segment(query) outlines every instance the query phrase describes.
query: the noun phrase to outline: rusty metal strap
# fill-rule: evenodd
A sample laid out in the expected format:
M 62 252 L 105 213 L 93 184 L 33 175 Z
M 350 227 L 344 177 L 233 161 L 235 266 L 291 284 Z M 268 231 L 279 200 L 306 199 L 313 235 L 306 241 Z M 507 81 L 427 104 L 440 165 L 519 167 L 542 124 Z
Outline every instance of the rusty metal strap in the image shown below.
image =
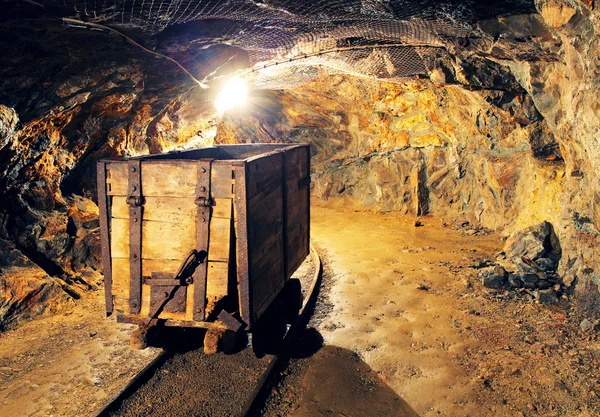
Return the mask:
M 110 238 L 108 220 L 108 205 L 106 187 L 106 163 L 100 161 L 97 165 L 97 178 L 98 196 L 99 218 L 100 223 L 101 245 L 105 293 L 105 297 L 106 313 L 108 317 L 113 313 L 112 283 L 112 268 L 110 248 Z
M 195 203 L 197 207 L 196 244 L 196 249 L 199 253 L 203 251 L 208 254 L 209 246 L 209 230 L 211 210 L 210 184 L 212 160 L 207 159 L 198 161 L 197 168 L 198 181 L 197 182 Z M 206 300 L 207 272 L 208 260 L 198 265 L 193 276 L 194 286 L 193 301 L 194 299 L 193 317 L 195 321 L 205 321 L 205 316 Z
M 130 249 L 130 289 L 129 306 L 131 314 L 139 314 L 141 307 L 142 273 L 142 232 L 143 200 L 141 185 L 141 161 L 137 160 L 128 161 L 128 193 L 127 204 L 129 205 L 130 223 L 129 237 Z

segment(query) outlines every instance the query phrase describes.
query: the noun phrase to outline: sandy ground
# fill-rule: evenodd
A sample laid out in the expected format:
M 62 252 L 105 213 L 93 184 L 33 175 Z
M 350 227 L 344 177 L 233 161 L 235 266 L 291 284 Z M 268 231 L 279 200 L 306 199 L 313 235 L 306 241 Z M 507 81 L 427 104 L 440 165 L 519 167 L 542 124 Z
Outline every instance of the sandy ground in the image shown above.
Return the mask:
M 596 334 L 583 332 L 577 327 L 581 318 L 565 298 L 556 306 L 539 305 L 529 296 L 503 292 L 491 292 L 482 287 L 476 277 L 479 268 L 501 250 L 504 241 L 495 233 L 479 236 L 473 231 L 455 229 L 430 218 L 421 219 L 423 227 L 415 227 L 413 219 L 341 209 L 314 207 L 312 213 L 312 238 L 321 250 L 327 264 L 324 293 L 307 337 L 317 339 L 312 348 L 294 352 L 271 386 L 269 396 L 253 415 L 280 416 L 328 415 L 361 416 L 379 415 L 422 416 L 600 416 L 599 385 L 600 345 Z M 371 394 L 357 388 L 366 379 L 377 390 L 388 393 L 382 397 L 389 403 L 393 399 L 386 387 L 398 397 L 398 408 L 374 413 L 378 403 Z M 355 362 L 348 361 L 349 351 L 358 354 Z M 347 368 L 355 366 L 354 378 Z M 367 405 L 373 412 L 366 411 L 359 404 Z M 331 368 L 328 375 L 323 365 Z
M 125 387 L 134 375 L 157 357 L 161 349 L 132 350 L 129 345 L 129 335 L 134 326 L 117 324 L 114 318 L 104 318 L 103 291 L 99 290 L 88 294 L 78 301 L 74 309 L 66 314 L 38 319 L 24 324 L 16 329 L 0 334 L 0 417 L 43 416 L 96 416 L 106 403 Z
M 415 228 L 414 219 L 335 208 L 313 207 L 312 236 L 326 265 L 321 297 L 308 328 L 292 345 L 287 358 L 281 362 L 264 398 L 253 407 L 251 416 L 389 416 L 410 417 L 549 416 L 588 417 L 600 415 L 600 345 L 597 332 L 580 330 L 581 316 L 566 297 L 554 306 L 540 305 L 528 295 L 485 290 L 476 278 L 478 270 L 502 248 L 502 239 L 496 234 L 481 235 L 442 224 L 433 218 L 420 219 L 424 225 Z M 0 416 L 93 416 L 134 374 L 157 355 L 158 349 L 135 351 L 128 348 L 130 327 L 104 318 L 99 290 L 80 302 L 71 314 L 36 320 L 0 336 Z M 179 390 L 182 386 L 203 390 L 204 384 L 190 383 L 186 373 L 196 375 L 207 363 L 199 351 L 191 350 L 186 354 L 172 356 L 172 367 L 157 370 L 157 385 L 123 414 L 152 415 L 156 409 L 164 415 L 180 415 L 177 398 L 192 405 Z M 213 371 L 232 374 L 236 371 L 221 363 Z M 251 382 L 253 364 L 238 374 Z M 154 392 L 163 392 L 170 402 L 176 392 L 175 402 L 162 403 Z M 223 395 L 214 389 L 197 398 Z M 161 389 L 161 381 L 172 384 L 173 388 Z M 196 415 L 192 406 L 184 415 Z
M 219 354 L 208 356 L 204 355 L 202 345 L 204 329 L 163 328 L 155 338 L 155 347 L 138 350 L 130 348 L 130 335 L 135 326 L 119 324 L 112 318 L 105 318 L 103 292 L 99 290 L 84 295 L 68 313 L 38 319 L 21 325 L 16 329 L 0 334 L 0 417 L 49 416 L 95 416 L 143 369 L 165 349 L 159 366 L 133 394 L 114 409 L 107 410 L 103 415 L 146 416 L 150 415 L 185 416 L 236 416 L 249 405 L 267 368 L 271 363 L 272 355 L 257 358 L 250 347 L 232 355 Z M 300 279 L 305 296 L 315 273 L 311 258 L 308 257 L 293 277 Z
M 221 352 L 214 355 L 204 355 L 202 347 L 203 331 L 199 329 L 184 329 L 168 328 L 162 330 L 163 334 L 155 338 L 164 340 L 167 353 L 165 362 L 160 365 L 137 390 L 106 413 L 106 417 L 132 417 L 153 415 L 187 417 L 199 416 L 214 417 L 227 417 L 243 415 L 250 405 L 273 363 L 274 357 L 270 354 L 257 359 L 245 336 L 241 338 L 239 346 L 234 354 L 225 354 Z M 303 293 L 307 294 L 314 275 L 314 264 L 308 256 L 305 261 L 293 275 L 301 282 Z

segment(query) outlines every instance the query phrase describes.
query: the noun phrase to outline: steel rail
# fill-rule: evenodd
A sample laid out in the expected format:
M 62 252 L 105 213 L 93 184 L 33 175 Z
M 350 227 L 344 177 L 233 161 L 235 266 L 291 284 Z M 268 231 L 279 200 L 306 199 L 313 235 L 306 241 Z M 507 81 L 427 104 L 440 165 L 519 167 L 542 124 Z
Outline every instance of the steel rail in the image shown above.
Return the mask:
M 303 301 L 298 320 L 288 329 L 284 338 L 284 346 L 288 344 L 293 333 L 307 321 L 309 312 L 316 302 L 320 285 L 322 279 L 323 267 L 319 253 L 311 242 L 309 254 L 315 268 L 307 295 Z M 112 409 L 113 405 L 120 403 L 132 394 L 137 383 L 160 367 L 167 354 L 167 350 L 162 350 L 155 359 L 134 375 L 124 388 L 109 400 L 99 411 L 96 415 L 99 417 L 107 415 L 106 413 Z M 244 405 L 238 417 L 244 417 L 248 412 L 275 367 L 280 355 L 273 355 L 265 369 L 258 378 L 251 396 Z

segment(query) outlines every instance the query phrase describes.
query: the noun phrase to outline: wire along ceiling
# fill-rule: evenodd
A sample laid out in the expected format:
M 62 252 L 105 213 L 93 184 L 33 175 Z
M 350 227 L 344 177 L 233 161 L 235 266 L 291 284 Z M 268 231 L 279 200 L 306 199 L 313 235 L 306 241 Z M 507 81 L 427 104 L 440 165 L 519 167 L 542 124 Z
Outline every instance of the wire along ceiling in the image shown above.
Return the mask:
M 43 2 L 73 8 L 75 15 L 82 20 L 123 28 L 140 28 L 149 35 L 175 30 L 180 33 L 191 32 L 190 47 L 202 48 L 217 44 L 236 46 L 247 51 L 253 71 L 246 71 L 245 78 L 252 80 L 255 88 L 292 88 L 323 73 L 345 73 L 359 76 L 393 81 L 427 73 L 436 57 L 463 41 L 472 31 L 471 24 L 479 20 L 532 9 L 533 1 L 516 0 L 501 2 L 454 1 L 360 0 L 120 0 L 43 0 Z

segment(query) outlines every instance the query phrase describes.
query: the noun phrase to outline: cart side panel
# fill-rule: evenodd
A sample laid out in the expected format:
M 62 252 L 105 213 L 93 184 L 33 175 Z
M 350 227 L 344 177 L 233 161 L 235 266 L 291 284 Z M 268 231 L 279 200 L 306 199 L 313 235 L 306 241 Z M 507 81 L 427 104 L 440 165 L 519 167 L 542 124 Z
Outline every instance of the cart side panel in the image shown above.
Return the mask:
M 229 282 L 232 258 L 231 260 L 232 231 L 234 219 L 233 214 L 233 200 L 235 196 L 235 178 L 233 167 L 229 165 L 213 165 L 211 172 L 211 195 L 212 201 L 210 225 L 208 263 L 206 296 L 208 303 L 206 310 L 208 315 L 213 313 L 218 303 L 227 296 L 231 287 Z
M 250 330 L 254 322 L 254 315 L 252 309 L 252 288 L 250 280 L 250 269 L 248 255 L 248 240 L 247 236 L 248 232 L 247 211 L 248 211 L 247 188 L 246 177 L 247 179 L 247 164 L 234 167 L 235 184 L 234 215 L 234 234 L 236 245 L 236 269 L 240 312 L 240 316 Z
M 99 215 L 102 258 L 103 274 L 104 276 L 105 306 L 107 317 L 113 313 L 114 307 L 112 288 L 112 267 L 110 249 L 109 218 L 109 205 L 107 193 L 106 170 L 106 162 L 102 161 L 97 163 L 97 188 Z
M 194 199 L 197 176 L 194 162 L 184 163 L 180 161 L 167 162 L 141 161 L 141 193 L 143 197 L 141 247 L 142 276 L 150 276 L 154 273 L 164 273 L 175 275 L 182 261 L 196 245 L 195 239 L 196 225 L 196 207 Z M 130 315 L 130 283 L 130 209 L 127 203 L 128 191 L 128 181 L 127 162 L 108 162 L 106 169 L 107 193 L 109 197 L 110 215 L 109 220 L 112 268 L 112 289 L 115 309 L 119 315 Z M 180 320 L 192 320 L 193 284 L 186 289 L 186 312 L 176 312 L 162 311 L 160 318 Z M 143 284 L 141 290 L 141 309 L 139 314 L 143 319 L 150 314 L 150 286 Z
M 257 320 L 283 288 L 286 280 L 284 265 L 285 260 L 284 221 L 284 186 L 283 182 L 284 153 L 280 152 L 247 162 L 248 238 L 248 254 L 252 295 L 253 320 Z
M 223 159 L 244 160 L 250 158 L 257 157 L 262 154 L 280 150 L 290 145 L 284 144 L 248 143 L 250 144 L 236 144 L 220 145 L 218 146 L 219 152 L 219 159 Z
M 303 146 L 293 148 L 285 152 L 286 158 L 285 168 L 286 174 L 286 210 L 287 276 L 290 277 L 302 263 L 309 253 L 310 189 L 310 150 L 308 146 Z

